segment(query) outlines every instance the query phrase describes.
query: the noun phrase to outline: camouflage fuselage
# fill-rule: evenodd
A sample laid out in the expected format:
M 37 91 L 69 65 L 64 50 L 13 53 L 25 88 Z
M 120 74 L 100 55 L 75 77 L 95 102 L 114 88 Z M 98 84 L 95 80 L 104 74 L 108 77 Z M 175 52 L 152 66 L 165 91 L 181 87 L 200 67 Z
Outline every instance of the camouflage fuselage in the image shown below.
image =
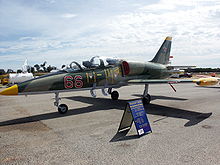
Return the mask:
M 50 74 L 43 76 L 18 84 L 18 93 L 21 94 L 35 93 L 47 91 L 53 92 L 58 91 L 79 90 L 96 88 L 100 88 L 119 87 L 125 84 L 128 80 L 135 79 L 160 79 L 168 77 L 169 73 L 165 65 L 157 64 L 149 62 L 145 63 L 131 62 L 125 62 L 128 64 L 127 69 L 123 64 L 119 64 L 115 66 L 108 66 L 103 68 L 89 69 L 84 69 L 77 71 L 69 72 L 61 71 L 56 73 Z

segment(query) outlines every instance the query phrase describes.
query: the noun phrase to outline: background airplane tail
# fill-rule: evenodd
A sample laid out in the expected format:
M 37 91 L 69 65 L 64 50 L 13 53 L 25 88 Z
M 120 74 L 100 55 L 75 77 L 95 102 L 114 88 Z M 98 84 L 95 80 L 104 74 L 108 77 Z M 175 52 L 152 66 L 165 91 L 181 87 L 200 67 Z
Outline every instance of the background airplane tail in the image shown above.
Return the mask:
M 167 64 L 169 64 L 169 60 L 170 56 L 171 45 L 172 37 L 168 37 L 170 36 L 166 37 L 166 38 L 160 48 L 155 56 L 150 62 L 158 63 L 166 65 Z

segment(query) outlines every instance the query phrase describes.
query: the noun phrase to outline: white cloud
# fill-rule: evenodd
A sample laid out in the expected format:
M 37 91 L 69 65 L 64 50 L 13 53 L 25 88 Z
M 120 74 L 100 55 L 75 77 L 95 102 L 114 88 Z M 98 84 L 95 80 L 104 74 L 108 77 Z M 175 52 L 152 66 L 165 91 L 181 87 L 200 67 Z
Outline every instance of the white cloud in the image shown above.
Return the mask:
M 61 16 L 61 17 L 66 18 L 73 18 L 77 16 L 76 14 L 67 13 L 62 15 Z
M 182 1 L 176 0 L 163 0 L 146 6 L 144 2 L 140 4 L 134 3 L 136 10 L 128 10 L 119 14 L 106 15 L 103 10 L 97 10 L 95 14 L 91 11 L 78 13 L 70 7 L 64 13 L 64 9 L 60 11 L 56 8 L 52 11 L 46 11 L 38 8 L 27 6 L 23 4 L 6 2 L 0 9 L 0 36 L 4 37 L 18 35 L 19 33 L 19 38 L 9 41 L 5 40 L 1 40 L 0 47 L 0 57 L 8 56 L 8 59 L 17 59 L 16 55 L 19 59 L 28 57 L 29 61 L 47 61 L 54 65 L 68 61 L 84 59 L 96 55 L 112 56 L 127 57 L 131 59 L 140 58 L 144 58 L 146 61 L 151 59 L 158 49 L 165 37 L 169 35 L 173 36 L 173 44 L 171 53 L 174 57 L 173 64 L 184 65 L 211 66 L 216 67 L 220 65 L 215 61 L 220 61 L 219 53 L 220 49 L 219 47 L 220 43 L 219 39 L 220 35 L 220 2 L 213 0 L 210 1 L 206 0 L 186 0 Z M 55 1 L 50 5 L 57 5 Z M 102 6 L 97 6 L 97 8 L 102 8 Z
M 146 42 L 150 47 L 150 49 L 146 47 L 146 55 L 153 52 L 152 46 L 155 46 L 154 50 L 161 41 L 161 37 L 164 37 L 170 35 L 174 37 L 174 42 L 172 50 L 172 54 L 178 59 L 173 61 L 179 64 L 184 64 L 193 63 L 199 66 L 212 66 L 212 58 L 209 58 L 211 62 L 207 62 L 207 56 L 212 57 L 220 51 L 219 45 L 220 43 L 219 39 L 220 33 L 219 28 L 220 26 L 219 17 L 216 17 L 216 14 L 219 14 L 220 8 L 220 4 L 215 1 L 210 2 L 209 5 L 201 5 L 206 3 L 208 1 L 197 1 L 196 5 L 193 1 L 173 1 L 167 0 L 165 1 L 161 1 L 156 4 L 146 6 L 141 8 L 142 9 L 138 12 L 117 16 L 111 24 L 111 25 L 114 30 L 113 37 L 121 42 L 120 40 L 127 42 L 140 43 Z M 188 59 L 182 63 L 181 56 Z M 203 61 L 197 62 L 197 58 L 204 59 Z M 219 59 L 220 62 L 220 56 Z

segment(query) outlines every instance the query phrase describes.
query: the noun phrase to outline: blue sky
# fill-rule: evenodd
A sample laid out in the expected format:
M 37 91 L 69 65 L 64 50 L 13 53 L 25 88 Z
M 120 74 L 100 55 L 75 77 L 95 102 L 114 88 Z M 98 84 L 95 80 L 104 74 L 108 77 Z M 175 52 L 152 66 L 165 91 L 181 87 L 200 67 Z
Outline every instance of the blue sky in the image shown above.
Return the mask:
M 6 69 L 10 68 L 15 69 L 20 69 L 26 57 L 31 65 L 45 61 L 49 64 L 59 67 L 63 64 L 67 64 L 73 61 L 80 61 L 85 60 L 97 55 L 101 56 L 122 58 L 139 61 L 147 61 L 152 59 L 158 49 L 166 36 L 173 36 L 173 41 L 171 53 L 174 57 L 172 61 L 172 65 L 195 65 L 199 67 L 220 67 L 220 1 L 216 0 L 186 0 L 182 1 L 176 0 L 162 0 L 158 1 L 148 0 L 113 0 L 109 1 L 105 0 L 36 0 L 0 0 L 0 68 Z

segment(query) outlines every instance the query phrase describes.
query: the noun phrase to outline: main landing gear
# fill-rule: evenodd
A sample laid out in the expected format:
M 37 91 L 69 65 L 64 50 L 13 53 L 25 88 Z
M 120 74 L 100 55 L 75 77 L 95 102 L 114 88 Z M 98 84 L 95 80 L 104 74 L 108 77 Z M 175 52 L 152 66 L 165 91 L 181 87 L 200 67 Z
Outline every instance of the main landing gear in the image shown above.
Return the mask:
M 147 105 L 150 104 L 151 98 L 150 94 L 148 94 L 148 92 L 149 84 L 145 84 L 145 87 L 142 100 L 143 104 L 143 105 Z
M 59 94 L 57 91 L 55 94 L 55 100 L 54 104 L 57 108 L 58 106 L 58 112 L 61 114 L 65 114 L 68 110 L 68 106 L 65 104 L 59 104 L 59 101 L 62 99 L 59 98 Z
M 118 100 L 119 96 L 119 93 L 116 91 L 112 91 L 112 88 L 109 88 L 108 91 L 109 95 L 110 93 L 111 95 L 112 100 Z

